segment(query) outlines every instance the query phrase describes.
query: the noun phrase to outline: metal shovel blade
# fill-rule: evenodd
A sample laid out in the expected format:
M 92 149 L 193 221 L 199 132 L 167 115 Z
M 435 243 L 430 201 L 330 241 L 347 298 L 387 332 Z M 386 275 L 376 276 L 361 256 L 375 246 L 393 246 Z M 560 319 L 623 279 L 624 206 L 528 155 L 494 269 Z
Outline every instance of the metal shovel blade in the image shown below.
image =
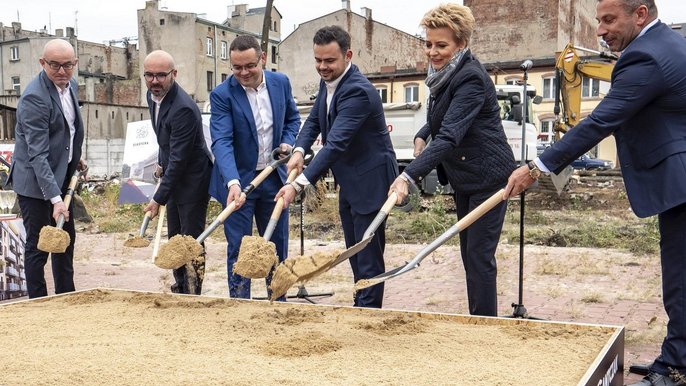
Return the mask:
M 403 274 L 417 267 L 422 260 L 451 238 L 466 228 L 498 204 L 503 201 L 504 189 L 501 189 L 473 210 L 433 241 L 425 247 L 409 262 L 404 265 L 383 273 L 372 278 L 359 280 L 354 287 L 355 291 L 367 288 Z
M 397 201 L 397 196 L 395 192 L 392 192 L 388 197 L 386 201 L 366 230 L 362 239 L 357 243 L 340 254 L 331 264 L 328 269 L 332 268 L 351 257 L 366 247 L 370 242 L 379 226 L 381 225 L 386 218 Z

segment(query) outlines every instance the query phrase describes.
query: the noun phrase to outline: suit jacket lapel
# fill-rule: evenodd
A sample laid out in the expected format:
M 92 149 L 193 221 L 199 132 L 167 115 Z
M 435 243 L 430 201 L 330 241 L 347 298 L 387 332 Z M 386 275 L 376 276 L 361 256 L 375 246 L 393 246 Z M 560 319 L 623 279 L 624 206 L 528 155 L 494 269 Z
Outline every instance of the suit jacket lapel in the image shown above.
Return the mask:
M 319 105 L 319 109 L 318 114 L 320 125 L 320 129 L 322 140 L 323 145 L 326 141 L 329 127 L 329 115 L 327 111 L 327 102 L 328 92 L 325 83 L 322 81 L 320 81 L 319 95 L 316 97 L 322 99 Z
M 281 144 L 283 118 L 281 120 L 285 106 L 285 102 L 281 97 L 279 86 L 274 78 L 270 76 L 268 71 L 264 71 L 264 75 L 267 88 L 269 95 L 273 121 L 272 123 L 273 139 L 273 146 L 277 146 Z
M 64 113 L 59 95 L 57 88 L 51 80 L 47 76 L 44 71 L 41 73 L 41 77 L 45 85 L 49 92 L 50 96 L 53 101 L 58 107 L 64 117 Z
M 254 140 L 255 140 L 255 143 L 259 143 L 257 136 L 256 126 L 252 110 L 248 99 L 245 91 L 238 81 L 232 76 L 230 83 L 230 95 L 235 99 L 239 106 L 241 111 L 250 125 L 250 130 Z

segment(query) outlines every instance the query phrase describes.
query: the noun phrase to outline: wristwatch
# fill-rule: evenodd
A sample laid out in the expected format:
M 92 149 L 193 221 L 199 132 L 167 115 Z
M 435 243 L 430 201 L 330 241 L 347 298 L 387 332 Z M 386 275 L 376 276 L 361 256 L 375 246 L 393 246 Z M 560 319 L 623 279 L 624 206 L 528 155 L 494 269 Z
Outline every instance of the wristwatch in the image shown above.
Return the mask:
M 300 184 L 295 181 L 294 181 L 289 184 L 294 188 L 294 189 L 296 193 L 297 194 L 301 193 L 304 187 L 304 186 Z
M 527 164 L 529 171 L 529 175 L 533 180 L 537 180 L 541 176 L 542 172 L 541 171 L 535 163 L 536 162 L 531 161 L 527 163 Z

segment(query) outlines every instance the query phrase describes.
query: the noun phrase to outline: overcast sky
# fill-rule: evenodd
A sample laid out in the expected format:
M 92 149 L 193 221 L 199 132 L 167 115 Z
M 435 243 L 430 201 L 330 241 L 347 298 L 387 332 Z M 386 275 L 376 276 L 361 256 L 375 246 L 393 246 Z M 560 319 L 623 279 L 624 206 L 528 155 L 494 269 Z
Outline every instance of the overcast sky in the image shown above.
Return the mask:
M 32 0 L 12 1 L 4 0 L 0 12 L 0 22 L 8 26 L 15 21 L 20 21 L 24 30 L 41 30 L 44 26 L 52 32 L 57 28 L 63 28 L 76 25 L 79 39 L 101 43 L 109 40 L 137 36 L 137 9 L 145 8 L 145 0 L 117 0 L 113 2 L 105 2 L 94 0 Z M 351 10 L 359 14 L 364 14 L 360 9 L 364 7 L 373 9 L 372 17 L 377 21 L 387 24 L 411 34 L 421 33 L 418 24 L 423 14 L 431 8 L 446 1 L 388 0 L 351 0 Z M 282 15 L 282 40 L 299 24 L 342 8 L 342 0 L 274 0 L 274 5 Z M 196 13 L 207 19 L 220 23 L 227 18 L 227 5 L 247 3 L 252 8 L 265 6 L 266 0 L 160 0 L 161 6 L 165 6 L 170 10 Z M 686 22 L 686 0 L 656 0 L 661 20 L 667 23 L 679 23 Z

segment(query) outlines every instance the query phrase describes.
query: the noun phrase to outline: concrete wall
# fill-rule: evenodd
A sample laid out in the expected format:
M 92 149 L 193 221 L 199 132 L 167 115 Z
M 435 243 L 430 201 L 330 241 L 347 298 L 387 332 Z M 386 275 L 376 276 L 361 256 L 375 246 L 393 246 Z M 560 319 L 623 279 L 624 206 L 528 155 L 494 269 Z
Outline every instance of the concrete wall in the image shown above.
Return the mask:
M 83 149 L 83 153 L 89 165 L 89 175 L 94 176 L 110 176 L 115 173 L 121 173 L 123 164 L 124 146 L 125 138 L 103 139 L 94 139 L 90 138 L 84 142 Z
M 383 66 L 394 66 L 398 69 L 416 68 L 418 62 L 426 62 L 423 48 L 424 40 L 381 23 L 374 21 L 370 10 L 370 18 L 342 9 L 313 20 L 300 24 L 293 33 L 283 40 L 279 46 L 279 69 L 290 77 L 293 88 L 293 94 L 300 101 L 307 101 L 311 95 L 317 92 L 320 78 L 314 67 L 312 40 L 317 30 L 324 26 L 339 25 L 351 34 L 351 47 L 353 54 L 352 62 L 358 66 L 362 73 L 372 73 L 379 72 Z

